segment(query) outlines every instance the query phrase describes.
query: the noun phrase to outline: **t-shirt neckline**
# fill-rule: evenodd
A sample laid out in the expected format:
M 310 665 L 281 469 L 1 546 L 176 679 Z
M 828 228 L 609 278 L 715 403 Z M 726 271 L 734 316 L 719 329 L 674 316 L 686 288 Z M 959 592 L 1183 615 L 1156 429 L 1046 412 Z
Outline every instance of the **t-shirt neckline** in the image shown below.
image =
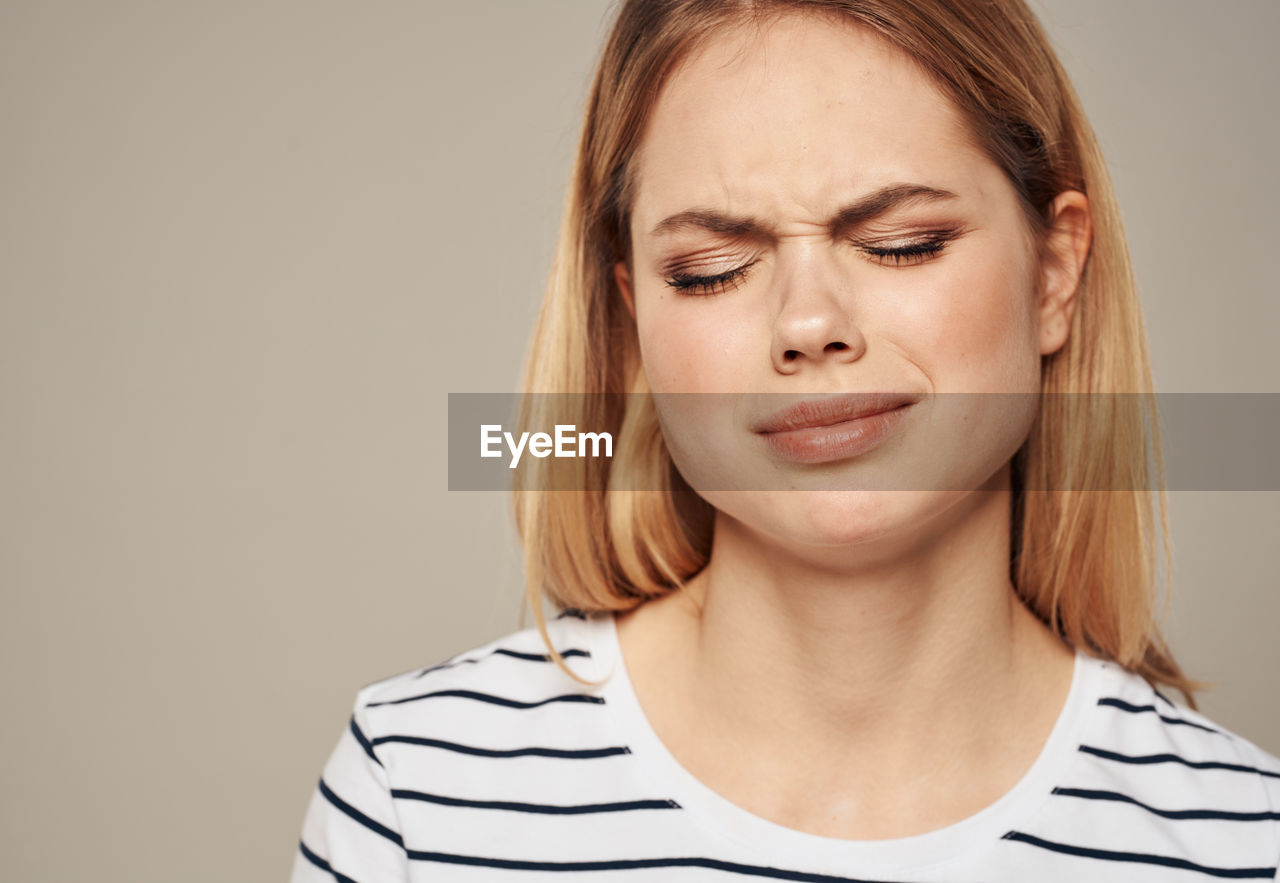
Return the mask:
M 622 656 L 614 613 L 591 613 L 584 622 L 591 642 L 595 678 L 609 677 L 600 692 L 647 783 L 660 797 L 674 800 L 690 813 L 692 821 L 723 835 L 764 858 L 803 857 L 813 863 L 833 862 L 867 871 L 916 871 L 977 855 L 999 841 L 1006 832 L 1027 825 L 1030 815 L 1046 802 L 1076 756 L 1088 712 L 1101 694 L 1104 662 L 1076 649 L 1071 683 L 1066 700 L 1041 751 L 1023 776 L 997 801 L 959 822 L 922 834 L 883 840 L 842 840 L 789 828 L 747 811 L 705 785 L 679 763 L 655 733 L 641 707 Z

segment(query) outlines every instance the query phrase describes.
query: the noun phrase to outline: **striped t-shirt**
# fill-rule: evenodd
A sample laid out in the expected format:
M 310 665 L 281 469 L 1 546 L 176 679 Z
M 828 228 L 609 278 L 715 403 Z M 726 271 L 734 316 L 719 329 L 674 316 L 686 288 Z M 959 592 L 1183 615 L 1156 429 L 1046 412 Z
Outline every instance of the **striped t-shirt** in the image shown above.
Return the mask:
M 306 813 L 292 883 L 435 881 L 669 883 L 767 879 L 801 881 L 871 881 L 1185 883 L 1212 878 L 1280 880 L 1280 760 L 1183 706 L 1173 704 L 1139 676 L 1078 650 L 1069 696 L 1041 753 L 1013 789 L 980 812 L 948 827 L 900 839 L 851 841 L 798 831 L 751 814 L 699 782 L 667 751 L 642 712 L 623 663 L 612 614 L 564 615 L 547 623 L 553 644 L 579 675 L 608 683 L 594 690 L 575 682 L 550 660 L 536 627 L 517 631 L 437 665 L 388 678 L 358 690 L 352 717 L 328 761 Z

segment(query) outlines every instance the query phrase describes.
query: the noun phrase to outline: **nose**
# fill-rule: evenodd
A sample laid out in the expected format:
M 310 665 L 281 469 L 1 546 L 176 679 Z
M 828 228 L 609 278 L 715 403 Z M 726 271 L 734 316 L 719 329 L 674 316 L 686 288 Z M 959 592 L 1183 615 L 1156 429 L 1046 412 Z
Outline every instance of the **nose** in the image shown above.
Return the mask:
M 787 284 L 781 308 L 775 320 L 771 351 L 772 366 L 781 374 L 793 374 L 825 364 L 851 363 L 862 357 L 867 344 L 847 306 L 837 292 L 838 281 L 830 277 L 819 279 L 816 274 L 796 274 Z

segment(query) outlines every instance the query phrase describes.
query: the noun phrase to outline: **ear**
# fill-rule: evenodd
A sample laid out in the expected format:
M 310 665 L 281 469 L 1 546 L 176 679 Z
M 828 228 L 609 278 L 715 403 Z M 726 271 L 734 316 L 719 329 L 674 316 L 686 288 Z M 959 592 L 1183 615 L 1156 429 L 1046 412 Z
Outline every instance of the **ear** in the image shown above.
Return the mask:
M 613 270 L 615 282 L 630 315 L 633 321 L 635 320 L 635 309 L 630 274 L 624 261 L 620 260 L 614 266 Z
M 1050 211 L 1051 219 L 1042 256 L 1041 275 L 1041 296 L 1039 307 L 1040 351 L 1045 355 L 1055 352 L 1065 344 L 1077 302 L 1076 297 L 1092 243 L 1092 220 L 1088 198 L 1080 191 L 1065 191 L 1055 198 Z

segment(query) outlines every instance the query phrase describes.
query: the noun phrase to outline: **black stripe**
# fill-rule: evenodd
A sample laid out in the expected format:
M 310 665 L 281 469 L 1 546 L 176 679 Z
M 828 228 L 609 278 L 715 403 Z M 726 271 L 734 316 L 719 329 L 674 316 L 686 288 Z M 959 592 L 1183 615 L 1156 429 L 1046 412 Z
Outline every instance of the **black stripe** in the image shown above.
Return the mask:
M 699 857 L 684 857 L 563 862 L 532 861 L 469 856 L 412 850 L 407 853 L 414 860 L 518 870 L 553 871 L 571 872 L 605 870 L 625 870 L 662 867 L 698 867 L 753 876 L 810 883 L 887 883 L 863 878 L 852 878 L 737 863 Z
M 537 661 L 549 663 L 553 662 L 551 655 L 518 651 L 502 648 L 497 648 L 487 655 L 500 654 L 527 661 Z M 591 653 L 587 650 L 571 648 L 560 652 L 560 656 L 564 658 L 581 657 L 591 658 Z
M 1143 713 L 1148 712 L 1157 713 L 1154 705 L 1137 706 L 1117 698 L 1105 697 L 1098 700 L 1098 705 L 1115 707 L 1130 713 Z M 1189 721 L 1178 717 L 1172 717 L 1158 714 L 1159 718 L 1166 723 L 1184 725 L 1199 729 L 1208 732 L 1224 735 L 1220 730 Z
M 359 728 L 353 713 L 350 720 L 350 729 L 353 735 L 370 758 L 381 767 L 381 762 L 374 753 L 372 745 Z
M 549 805 L 504 801 L 488 801 L 451 797 L 395 788 L 391 793 L 393 798 L 410 799 L 451 806 L 552 814 L 587 814 L 645 809 L 682 809 L 674 800 L 654 799 L 612 803 L 576 805 Z
M 1152 687 L 1152 691 L 1154 695 L 1163 701 L 1170 706 L 1176 709 L 1177 706 L 1169 699 L 1165 696 L 1158 690 Z
M 1244 812 L 1213 810 L 1164 810 L 1155 808 L 1132 797 L 1111 791 L 1068 788 L 1054 788 L 1052 794 L 1077 797 L 1087 799 L 1120 802 L 1133 804 L 1161 817 L 1172 819 L 1213 819 L 1239 821 L 1257 821 L 1280 820 L 1280 812 Z
M 357 883 L 354 879 L 340 873 L 332 869 L 328 862 L 308 848 L 304 842 L 300 840 L 299 845 L 301 853 L 309 862 L 321 870 L 332 875 L 338 883 Z
M 513 708 L 528 709 L 554 702 L 579 702 L 595 704 L 604 704 L 604 698 L 585 694 L 567 694 L 533 702 L 525 702 L 469 690 L 442 690 L 399 699 L 368 703 L 367 708 L 405 703 L 435 697 L 456 697 L 473 699 Z
M 320 791 L 330 803 L 343 813 L 364 826 L 404 848 L 403 840 L 400 834 L 366 815 L 337 796 L 327 785 L 322 778 L 319 782 Z
M 504 757 L 537 756 L 572 758 L 594 758 L 627 754 L 631 753 L 629 747 L 623 746 L 583 749 L 564 749 L 541 747 L 533 747 L 513 749 L 497 749 L 483 748 L 423 737 L 391 735 L 374 738 L 373 745 L 391 742 L 435 747 L 467 754 L 489 757 Z
M 1078 750 L 1105 759 L 1125 763 L 1138 764 L 1178 763 L 1195 769 L 1218 769 L 1259 774 L 1265 776 L 1280 778 L 1280 773 L 1244 765 L 1215 761 L 1192 761 L 1170 753 L 1135 756 L 1126 755 L 1104 749 L 1081 744 Z
M 417 673 L 414 678 L 420 678 L 431 672 L 469 663 L 478 663 L 494 655 L 499 654 L 522 660 L 552 663 L 551 654 L 542 654 L 518 651 L 502 648 L 497 648 L 479 657 L 468 658 L 457 660 L 453 657 L 446 661 L 427 668 Z M 574 648 L 559 652 L 563 658 L 581 657 L 591 657 L 591 653 L 586 650 Z
M 1112 851 L 1052 842 L 1019 831 L 1010 831 L 1001 838 L 1025 843 L 1059 853 L 1094 859 L 1150 864 L 1195 871 L 1216 877 L 1231 878 L 1270 879 L 1277 873 L 1277 867 L 1263 868 L 1218 868 L 1200 865 L 1180 858 L 1139 853 Z
M 572 617 L 583 620 L 587 619 L 586 614 L 581 610 L 574 608 L 567 608 L 554 618 L 557 620 L 567 617 Z

